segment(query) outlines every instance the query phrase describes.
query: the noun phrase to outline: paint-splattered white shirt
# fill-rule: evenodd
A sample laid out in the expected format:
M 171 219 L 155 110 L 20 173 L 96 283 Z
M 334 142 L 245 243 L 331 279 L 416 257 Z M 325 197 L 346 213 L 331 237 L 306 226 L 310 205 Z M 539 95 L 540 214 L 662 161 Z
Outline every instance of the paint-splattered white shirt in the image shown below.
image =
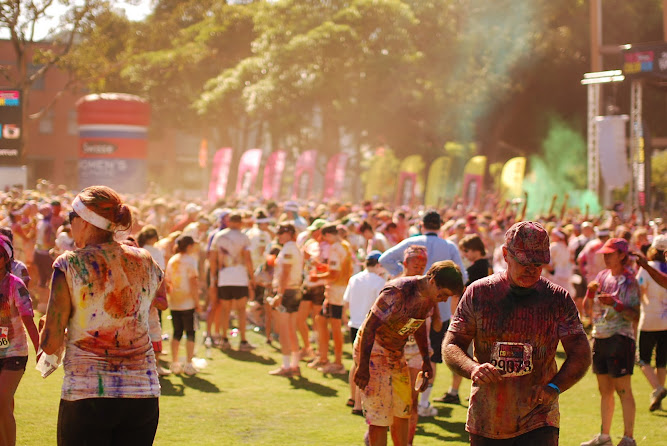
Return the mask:
M 147 251 L 113 242 L 67 252 L 58 257 L 53 267 L 64 271 L 71 295 L 72 309 L 69 321 L 64 367 L 65 374 L 61 398 L 68 401 L 90 398 L 144 398 L 159 397 L 160 391 L 154 354 L 149 335 L 148 315 L 153 297 L 163 278 L 163 273 Z

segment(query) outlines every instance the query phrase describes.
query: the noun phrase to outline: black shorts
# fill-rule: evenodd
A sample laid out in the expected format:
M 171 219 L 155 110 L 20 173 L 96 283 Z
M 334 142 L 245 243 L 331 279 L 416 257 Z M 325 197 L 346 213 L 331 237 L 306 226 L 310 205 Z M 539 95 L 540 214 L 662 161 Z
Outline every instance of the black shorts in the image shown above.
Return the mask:
M 57 445 L 62 446 L 78 445 L 125 446 L 148 446 L 153 444 L 159 418 L 159 405 L 158 398 L 92 398 L 73 401 L 60 401 L 57 430 Z
M 639 340 L 639 350 L 640 364 L 641 366 L 650 365 L 654 348 L 656 353 L 655 368 L 665 368 L 667 365 L 667 330 L 661 331 L 640 331 Z
M 635 361 L 635 344 L 634 340 L 626 336 L 616 334 L 609 338 L 601 339 L 594 338 L 592 353 L 593 372 L 596 374 L 608 374 L 615 378 L 633 374 L 633 370 Z
M 436 363 L 443 363 L 441 347 L 443 341 L 449 325 L 449 320 L 443 322 L 443 325 L 441 331 L 436 331 L 431 327 L 429 334 L 430 343 L 433 350 L 433 354 L 431 357 L 431 362 Z
M 283 294 L 282 299 L 282 304 L 285 309 L 285 313 L 294 313 L 298 312 L 299 307 L 301 300 L 301 290 L 295 289 L 286 289 Z
M 349 336 L 350 334 L 350 341 L 353 346 L 356 339 L 357 334 L 359 330 L 359 329 L 352 327 L 350 327 Z
M 172 322 L 174 331 L 173 335 L 173 339 L 180 341 L 184 332 L 186 333 L 189 341 L 195 341 L 195 336 L 194 322 L 195 318 L 194 309 L 189 310 L 171 310 Z
M 12 356 L 14 357 L 0 358 L 0 371 L 4 370 L 7 371 L 25 371 L 28 359 L 28 356 Z
M 559 429 L 551 426 L 546 426 L 528 432 L 513 438 L 505 439 L 493 439 L 473 434 L 470 434 L 470 446 L 532 446 L 536 445 L 545 446 L 558 446 L 559 438 Z
M 327 306 L 323 306 L 320 314 L 326 318 L 331 319 L 335 319 L 342 320 L 343 306 L 337 305 L 328 304 Z
M 218 299 L 223 300 L 239 300 L 248 297 L 249 293 L 247 286 L 220 286 L 217 288 L 218 292 Z
M 312 305 L 321 306 L 325 299 L 325 287 L 324 285 L 318 286 L 310 288 L 305 288 L 302 299 L 304 301 L 310 301 L 314 304 Z

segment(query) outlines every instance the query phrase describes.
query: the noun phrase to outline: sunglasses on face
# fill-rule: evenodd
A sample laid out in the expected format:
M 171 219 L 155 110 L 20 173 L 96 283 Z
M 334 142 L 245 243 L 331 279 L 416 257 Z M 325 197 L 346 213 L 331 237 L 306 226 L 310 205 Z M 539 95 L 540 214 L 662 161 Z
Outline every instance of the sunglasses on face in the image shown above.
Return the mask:
M 69 211 L 69 220 L 70 226 L 72 223 L 75 218 L 79 218 L 79 216 L 75 211 L 71 211 L 70 213 Z

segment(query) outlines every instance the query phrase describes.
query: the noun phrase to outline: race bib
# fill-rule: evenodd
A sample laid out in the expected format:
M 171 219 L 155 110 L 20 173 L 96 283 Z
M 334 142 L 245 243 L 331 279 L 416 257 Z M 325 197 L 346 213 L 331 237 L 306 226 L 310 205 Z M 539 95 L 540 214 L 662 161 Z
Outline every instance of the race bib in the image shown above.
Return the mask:
M 0 349 L 5 349 L 9 348 L 10 344 L 8 337 L 9 329 L 8 327 L 0 327 Z
M 513 342 L 496 342 L 492 350 L 490 363 L 498 369 L 502 373 L 504 377 L 513 377 L 526 375 L 531 373 L 533 369 L 532 358 L 532 346 L 529 344 Z
M 425 319 L 419 319 L 409 318 L 405 325 L 398 331 L 398 335 L 412 334 L 424 323 Z

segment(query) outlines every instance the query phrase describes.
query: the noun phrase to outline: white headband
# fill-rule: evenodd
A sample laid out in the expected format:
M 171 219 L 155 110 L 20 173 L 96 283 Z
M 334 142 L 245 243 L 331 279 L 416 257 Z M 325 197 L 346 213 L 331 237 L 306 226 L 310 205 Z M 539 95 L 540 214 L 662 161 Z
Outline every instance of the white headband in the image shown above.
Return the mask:
M 72 207 L 79 217 L 80 217 L 85 221 L 96 227 L 110 232 L 114 232 L 118 229 L 116 224 L 102 216 L 94 212 L 84 205 L 78 195 L 72 203 Z
M 2 236 L 4 237 L 0 237 L 0 245 L 4 250 L 7 254 L 9 259 L 11 260 L 13 256 L 13 250 L 11 245 L 9 241 L 6 237 Z

